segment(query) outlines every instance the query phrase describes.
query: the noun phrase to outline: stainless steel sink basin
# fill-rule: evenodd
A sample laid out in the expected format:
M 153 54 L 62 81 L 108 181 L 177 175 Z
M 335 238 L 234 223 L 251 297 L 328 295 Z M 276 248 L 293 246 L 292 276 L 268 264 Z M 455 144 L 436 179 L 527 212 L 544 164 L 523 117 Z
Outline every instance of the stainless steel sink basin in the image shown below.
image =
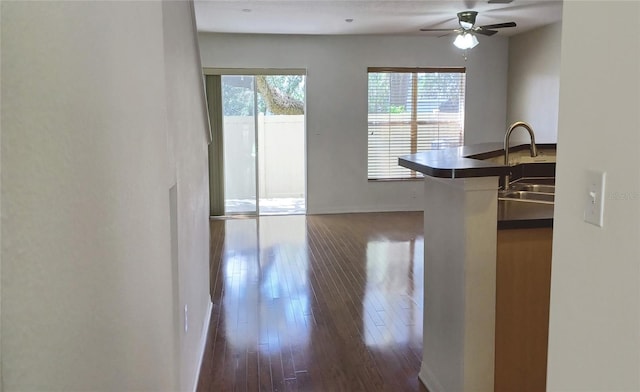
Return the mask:
M 551 177 L 531 177 L 529 178 L 521 178 L 510 183 L 508 189 L 499 191 L 498 196 L 499 200 L 506 200 L 548 204 L 554 204 L 555 188 L 555 178 Z
M 513 183 L 510 187 L 511 190 L 518 191 L 528 191 L 532 192 L 551 193 L 555 193 L 555 186 L 553 185 L 536 184 L 526 183 Z
M 554 193 L 547 193 L 530 191 L 522 190 L 507 190 L 505 191 L 499 191 L 499 200 L 515 200 L 519 201 L 528 202 L 548 204 L 554 204 Z

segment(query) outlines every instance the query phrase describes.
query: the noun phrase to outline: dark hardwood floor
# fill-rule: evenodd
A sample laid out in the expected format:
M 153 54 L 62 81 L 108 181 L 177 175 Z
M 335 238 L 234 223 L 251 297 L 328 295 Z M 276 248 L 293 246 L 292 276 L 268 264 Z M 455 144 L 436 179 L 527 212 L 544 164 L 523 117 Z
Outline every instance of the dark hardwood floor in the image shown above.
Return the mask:
M 422 212 L 388 213 L 294 216 L 270 216 L 242 219 L 211 220 L 211 273 L 213 310 L 207 344 L 197 391 L 426 391 L 417 378 L 422 354 L 423 254 Z

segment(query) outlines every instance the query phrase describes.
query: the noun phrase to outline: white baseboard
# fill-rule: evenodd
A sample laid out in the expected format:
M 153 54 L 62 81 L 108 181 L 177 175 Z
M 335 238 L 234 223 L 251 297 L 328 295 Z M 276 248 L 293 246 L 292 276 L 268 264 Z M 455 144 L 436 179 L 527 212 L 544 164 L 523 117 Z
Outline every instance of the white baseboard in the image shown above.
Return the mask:
M 436 379 L 423 362 L 418 377 L 425 387 L 431 392 L 446 392 L 442 386 Z
M 209 330 L 213 304 L 210 299 L 208 306 L 204 319 L 202 333 L 200 341 L 199 357 L 197 369 L 193 386 L 193 392 L 197 392 L 198 381 L 199 383 L 200 372 L 206 347 L 207 339 L 208 334 Z
M 423 211 L 423 206 L 419 207 L 403 205 L 380 205 L 375 207 L 359 206 L 331 207 L 323 206 L 316 208 L 308 209 L 306 214 L 310 215 L 319 214 L 317 215 L 330 214 L 360 213 L 385 212 L 402 212 Z

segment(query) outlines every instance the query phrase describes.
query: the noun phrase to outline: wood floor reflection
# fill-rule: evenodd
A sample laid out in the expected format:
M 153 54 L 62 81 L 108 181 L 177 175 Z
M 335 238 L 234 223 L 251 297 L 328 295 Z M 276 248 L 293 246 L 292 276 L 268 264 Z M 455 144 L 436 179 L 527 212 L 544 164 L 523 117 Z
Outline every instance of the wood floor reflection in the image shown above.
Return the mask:
M 423 247 L 421 212 L 302 216 L 271 216 L 247 219 L 211 220 L 211 274 L 213 310 L 207 344 L 197 391 L 426 391 L 417 378 L 422 352 Z

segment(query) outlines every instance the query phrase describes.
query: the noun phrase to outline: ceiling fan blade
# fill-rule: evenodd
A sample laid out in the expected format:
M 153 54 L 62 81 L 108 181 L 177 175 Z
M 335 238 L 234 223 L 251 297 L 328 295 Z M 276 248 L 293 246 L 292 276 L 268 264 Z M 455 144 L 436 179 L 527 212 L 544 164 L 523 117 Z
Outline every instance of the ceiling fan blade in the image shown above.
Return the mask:
M 437 37 L 439 38 L 447 36 L 452 34 L 458 31 L 456 30 L 451 30 L 450 32 L 443 34 L 438 35 Z
M 504 23 L 495 24 L 480 26 L 481 29 L 495 29 L 511 27 L 516 27 L 516 23 L 514 22 L 508 22 Z
M 508 4 L 514 1 L 512 0 L 489 0 L 488 3 L 491 4 Z
M 439 28 L 441 29 L 435 28 L 437 29 L 429 28 L 421 28 L 420 31 L 428 32 L 445 31 L 452 32 L 456 30 L 449 28 L 448 29 L 444 28 Z
M 477 28 L 479 29 L 474 29 L 474 32 L 478 34 L 489 36 L 491 36 L 499 32 L 496 30 L 489 30 L 482 28 Z

